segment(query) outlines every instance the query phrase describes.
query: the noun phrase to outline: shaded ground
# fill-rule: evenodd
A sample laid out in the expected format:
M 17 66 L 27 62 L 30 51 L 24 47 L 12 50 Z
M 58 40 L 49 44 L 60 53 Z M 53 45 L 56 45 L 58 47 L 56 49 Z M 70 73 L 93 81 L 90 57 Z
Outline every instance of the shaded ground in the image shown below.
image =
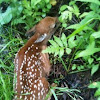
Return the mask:
M 50 78 L 49 76 L 50 80 L 54 81 L 54 79 L 60 79 L 60 84 L 57 86 L 62 87 L 66 87 L 67 85 L 69 89 L 77 89 L 81 91 L 81 93 L 77 93 L 77 96 L 80 96 L 85 100 L 96 100 L 98 99 L 94 98 L 94 95 L 95 89 L 89 89 L 88 86 L 89 85 L 91 81 L 100 81 L 100 76 L 99 72 L 100 73 L 99 71 L 92 77 L 91 78 L 90 71 L 81 72 L 72 74 L 67 74 L 66 76 L 66 72 L 64 70 L 62 65 L 60 64 L 55 64 L 57 65 L 53 65 L 53 67 L 51 71 Z M 73 100 L 65 93 L 63 93 L 63 95 L 58 97 L 59 99 L 60 100 Z M 78 98 L 80 97 L 77 97 L 77 100 L 82 100 Z M 63 75 L 65 76 L 61 78 L 61 75 Z M 53 96 L 51 100 L 56 100 L 53 98 Z M 54 74 L 51 73 L 54 72 Z

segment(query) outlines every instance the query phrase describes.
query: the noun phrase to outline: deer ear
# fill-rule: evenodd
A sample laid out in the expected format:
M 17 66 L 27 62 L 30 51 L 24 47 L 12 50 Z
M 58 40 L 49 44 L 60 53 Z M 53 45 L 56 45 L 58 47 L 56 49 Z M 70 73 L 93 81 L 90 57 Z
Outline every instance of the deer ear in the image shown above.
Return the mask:
M 27 31 L 25 35 L 26 36 L 30 37 L 34 34 L 36 30 L 36 26 L 34 26 L 34 27 Z
M 38 43 L 41 42 L 46 39 L 47 35 L 48 34 L 44 34 L 40 36 L 34 43 Z

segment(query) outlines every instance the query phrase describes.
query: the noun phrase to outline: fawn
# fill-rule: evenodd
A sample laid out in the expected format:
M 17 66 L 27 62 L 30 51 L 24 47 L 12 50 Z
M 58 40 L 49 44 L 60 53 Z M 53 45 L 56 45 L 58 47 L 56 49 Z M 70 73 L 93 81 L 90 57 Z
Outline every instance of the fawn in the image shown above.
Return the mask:
M 15 69 L 14 74 L 15 72 L 14 79 L 16 82 L 15 81 L 15 86 L 14 90 L 16 94 L 15 93 L 14 100 L 44 100 L 49 90 L 49 83 L 46 79 L 46 75 L 50 75 L 49 74 L 51 68 L 49 60 L 49 57 L 47 53 L 42 53 L 42 50 L 46 49 L 48 40 L 50 39 L 52 35 L 55 31 L 55 27 L 57 22 L 58 22 L 57 17 L 45 17 L 45 18 L 40 21 L 40 22 L 27 32 L 27 34 L 34 33 L 35 33 L 28 41 L 18 52 L 16 55 L 14 63 L 15 63 Z

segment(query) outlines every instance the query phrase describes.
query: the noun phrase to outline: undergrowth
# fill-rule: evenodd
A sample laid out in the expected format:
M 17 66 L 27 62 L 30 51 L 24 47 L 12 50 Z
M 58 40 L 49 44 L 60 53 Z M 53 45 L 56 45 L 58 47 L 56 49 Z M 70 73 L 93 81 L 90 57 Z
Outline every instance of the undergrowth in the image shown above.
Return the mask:
M 13 88 L 13 84 L 14 68 L 14 60 L 16 52 L 19 50 L 19 47 L 23 46 L 23 45 L 25 41 L 25 39 L 23 42 L 22 38 L 19 37 L 19 33 L 15 31 L 12 30 L 12 28 L 6 27 L 2 27 L 0 31 L 0 41 L 1 39 L 0 46 L 0 100 L 12 100 L 13 95 L 14 93 Z
M 100 50 L 100 1 L 98 0 L 73 0 L 66 4 L 61 6 L 59 12 L 59 20 L 61 23 L 61 28 L 65 31 L 61 31 L 61 37 L 53 36 L 53 40 L 49 40 L 50 45 L 47 49 L 42 52 L 45 53 L 53 54 L 55 59 L 61 63 L 68 74 L 75 73 L 83 71 L 91 70 L 91 76 L 92 76 L 99 70 L 100 64 L 100 56 L 99 58 Z M 16 53 L 19 49 L 21 47 L 25 44 L 26 40 L 21 37 L 22 33 L 17 30 L 17 26 L 20 24 L 24 28 L 27 30 L 30 28 L 43 18 L 48 13 L 52 6 L 50 2 L 49 1 L 51 0 L 25 0 L 21 1 L 13 0 L 15 1 L 7 0 L 1 0 L 0 3 L 2 5 L 4 4 L 6 5 L 6 10 L 2 10 L 2 6 L 0 7 L 0 100 L 12 100 L 14 92 L 13 89 L 13 84 L 14 66 L 14 62 L 13 64 L 14 58 Z M 77 100 L 76 96 L 77 96 L 76 92 L 80 92 L 79 90 L 59 87 L 54 87 L 56 88 L 51 88 L 51 92 L 52 92 L 55 98 L 55 100 L 59 100 L 57 98 L 58 95 L 62 95 L 63 93 L 67 93 L 72 99 L 73 100 Z M 100 100 L 100 82 L 99 81 L 95 82 L 94 82 L 89 85 L 89 88 L 97 88 L 97 89 L 94 96 L 98 97 L 98 100 Z M 80 9 L 82 5 L 86 4 L 85 12 L 82 12 Z M 67 30 L 68 32 L 70 29 L 70 33 L 67 34 Z M 84 99 L 80 96 L 79 97 L 80 99 Z M 79 8 L 78 3 L 81 4 Z M 65 59 L 62 57 L 66 56 L 66 58 Z M 77 60 L 80 63 L 76 63 Z M 66 62 L 70 62 L 66 64 Z

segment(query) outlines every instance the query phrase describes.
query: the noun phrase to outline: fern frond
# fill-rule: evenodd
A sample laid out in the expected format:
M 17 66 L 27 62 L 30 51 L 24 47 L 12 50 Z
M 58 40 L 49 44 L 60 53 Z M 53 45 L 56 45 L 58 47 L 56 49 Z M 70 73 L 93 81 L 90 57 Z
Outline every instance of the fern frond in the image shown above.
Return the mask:
M 55 56 L 59 55 L 57 56 L 62 57 L 64 55 L 64 51 L 69 50 L 65 53 L 70 54 L 71 50 L 72 49 L 67 48 L 67 38 L 65 34 L 63 33 L 61 37 L 62 38 L 57 38 L 59 37 L 54 36 L 54 40 L 49 40 L 49 41 L 51 45 L 44 50 L 43 49 L 43 53 L 49 53 L 50 54 L 51 53 L 55 55 L 53 56 Z

